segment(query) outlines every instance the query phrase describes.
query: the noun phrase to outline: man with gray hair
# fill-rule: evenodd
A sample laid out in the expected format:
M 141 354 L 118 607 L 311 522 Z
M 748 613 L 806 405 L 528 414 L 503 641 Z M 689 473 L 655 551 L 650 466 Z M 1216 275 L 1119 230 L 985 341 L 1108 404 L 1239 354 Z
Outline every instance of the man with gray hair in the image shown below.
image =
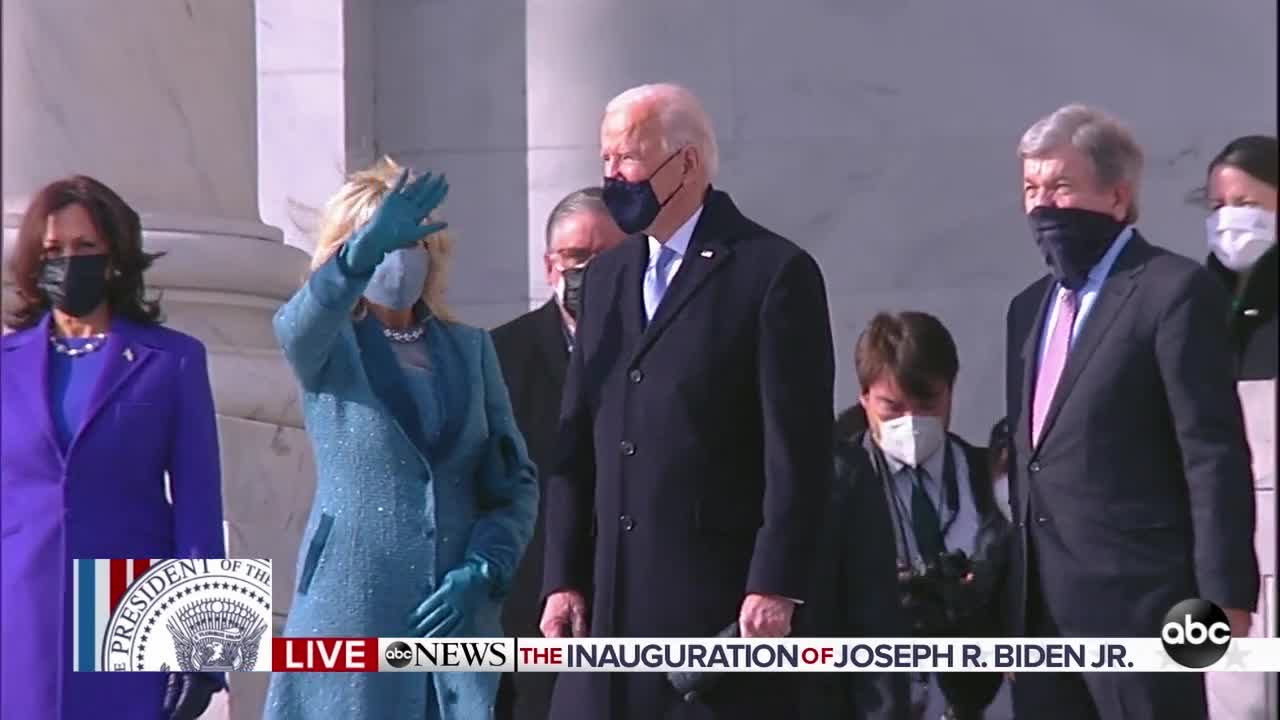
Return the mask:
M 1234 635 L 1246 634 L 1259 583 L 1253 545 L 1254 509 L 1249 460 L 1225 327 L 1227 294 L 1198 263 L 1148 243 L 1135 229 L 1143 154 L 1127 129 L 1104 113 L 1082 105 L 1068 105 L 1037 121 L 1020 140 L 1024 204 L 1033 236 L 1051 271 L 1013 298 L 1007 316 L 1007 412 L 1013 437 L 1009 463 L 1010 495 L 1015 534 L 1008 586 L 1010 632 L 1031 637 L 1158 637 L 1172 613 L 1183 619 L 1182 601 L 1198 597 L 1222 609 Z M 1046 720 L 1203 718 L 1206 714 L 1202 676 L 1188 673 L 1025 673 L 1014 678 L 1015 715 Z
M 672 84 L 633 87 L 607 104 L 601 130 L 605 202 L 623 232 L 638 233 L 588 267 L 584 284 L 585 304 L 566 383 L 556 463 L 548 469 L 544 634 L 605 637 L 713 637 L 731 623 L 745 637 L 782 637 L 791 631 L 794 608 L 807 599 L 823 499 L 830 477 L 834 359 L 824 280 L 815 260 L 800 247 L 744 217 L 726 193 L 710 188 L 718 167 L 718 150 L 709 119 L 692 92 Z M 796 711 L 798 674 L 752 675 L 731 672 L 709 691 L 679 694 L 661 673 L 567 673 L 557 680 L 552 715 L 556 720 L 749 719 L 783 717 Z
M 546 225 L 546 248 L 543 259 L 547 282 L 554 294 L 544 305 L 495 329 L 492 334 L 517 423 L 528 444 L 531 459 L 541 468 L 548 467 L 552 460 L 561 397 L 581 304 L 581 280 L 590 259 L 620 243 L 625 237 L 610 216 L 597 186 L 569 193 L 551 210 Z M 508 634 L 521 637 L 537 636 L 541 609 L 541 588 L 544 545 L 544 516 L 539 512 L 533 536 L 522 560 L 503 608 L 503 625 Z M 505 720 L 546 720 L 555 676 L 550 673 L 512 673 L 504 677 L 499 690 L 497 716 Z

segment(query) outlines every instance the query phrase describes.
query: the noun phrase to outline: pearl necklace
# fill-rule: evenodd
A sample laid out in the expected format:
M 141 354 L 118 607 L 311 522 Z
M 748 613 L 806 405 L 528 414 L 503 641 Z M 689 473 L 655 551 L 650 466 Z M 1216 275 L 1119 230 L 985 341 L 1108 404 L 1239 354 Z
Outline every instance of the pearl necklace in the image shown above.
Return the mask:
M 77 348 L 71 347 L 57 337 L 51 335 L 49 339 L 54 349 L 57 353 L 71 357 L 78 357 L 95 351 L 102 348 L 105 344 L 106 337 L 106 333 L 100 333 L 90 337 L 90 341 L 81 347 Z
M 385 337 L 395 342 L 408 344 L 416 342 L 424 335 L 426 328 L 425 322 L 415 327 L 408 330 L 398 330 L 387 327 L 383 327 L 383 333 Z

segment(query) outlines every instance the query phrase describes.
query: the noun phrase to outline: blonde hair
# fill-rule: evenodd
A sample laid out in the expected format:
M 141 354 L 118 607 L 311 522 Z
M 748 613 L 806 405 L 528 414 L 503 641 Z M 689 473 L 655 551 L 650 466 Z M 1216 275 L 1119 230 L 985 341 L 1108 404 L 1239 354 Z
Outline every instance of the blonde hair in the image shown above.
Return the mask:
M 311 263 L 313 272 L 335 255 L 355 232 L 370 220 L 383 198 L 394 186 L 403 168 L 389 157 L 385 156 L 370 168 L 353 173 L 339 191 L 326 202 L 320 221 L 316 247 Z M 449 264 L 452 256 L 452 240 L 447 232 L 442 231 L 429 236 L 427 247 L 431 262 L 421 297 L 435 317 L 452 322 L 454 317 L 445 300 Z M 355 308 L 356 316 L 362 316 L 365 310 L 363 297 Z M 428 218 L 429 223 L 440 221 L 438 208 Z

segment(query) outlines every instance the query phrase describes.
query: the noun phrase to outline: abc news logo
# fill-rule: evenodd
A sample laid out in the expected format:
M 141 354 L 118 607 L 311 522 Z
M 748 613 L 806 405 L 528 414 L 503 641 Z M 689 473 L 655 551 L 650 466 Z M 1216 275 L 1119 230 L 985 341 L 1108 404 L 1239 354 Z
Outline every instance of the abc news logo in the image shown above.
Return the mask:
M 405 669 L 458 670 L 505 670 L 510 660 L 510 656 L 504 644 L 490 641 L 448 640 L 403 642 L 398 640 L 387 644 L 384 654 L 385 662 L 395 669 Z
M 1203 668 L 1211 665 L 1224 656 L 1231 641 L 1231 628 L 1224 611 L 1213 603 L 1198 599 L 1188 599 L 1177 604 L 1166 614 L 1160 636 L 1165 650 L 1173 660 L 1187 668 Z

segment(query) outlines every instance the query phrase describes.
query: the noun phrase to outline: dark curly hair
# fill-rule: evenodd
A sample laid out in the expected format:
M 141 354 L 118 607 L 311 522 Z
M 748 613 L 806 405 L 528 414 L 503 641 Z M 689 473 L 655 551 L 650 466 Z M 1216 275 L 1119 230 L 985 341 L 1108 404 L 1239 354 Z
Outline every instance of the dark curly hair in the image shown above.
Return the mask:
M 110 270 L 104 296 L 112 313 L 143 324 L 157 324 L 163 319 L 158 301 L 147 300 L 143 274 L 162 253 L 147 253 L 142 250 L 142 231 L 140 217 L 117 193 L 96 179 L 81 174 L 50 183 L 35 194 L 24 215 L 10 262 L 10 268 L 16 288 L 16 302 L 8 309 L 6 324 L 14 330 L 35 326 L 50 308 L 49 298 L 38 288 L 38 279 L 45 260 L 44 239 L 49 216 L 75 203 L 84 208 L 102 240 L 107 244 Z

